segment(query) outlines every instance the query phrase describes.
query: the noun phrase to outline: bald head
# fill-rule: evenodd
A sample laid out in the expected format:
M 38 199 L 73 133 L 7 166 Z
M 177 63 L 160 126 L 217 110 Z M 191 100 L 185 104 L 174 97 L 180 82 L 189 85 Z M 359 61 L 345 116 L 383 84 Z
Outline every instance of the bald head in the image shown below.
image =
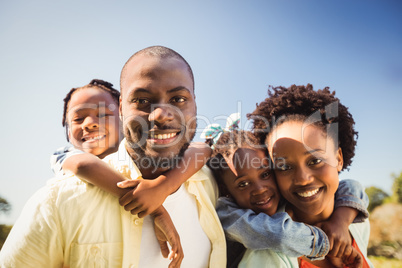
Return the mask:
M 192 70 L 189 64 L 188 63 L 180 54 L 173 50 L 166 47 L 160 46 L 152 46 L 141 50 L 132 55 L 127 61 L 123 67 L 121 72 L 120 81 L 120 86 L 121 94 L 124 90 L 122 81 L 129 75 L 127 72 L 127 67 L 131 61 L 135 60 L 138 56 L 149 56 L 158 58 L 162 59 L 169 58 L 174 58 L 179 60 L 183 62 L 187 67 L 188 72 L 192 80 L 193 86 L 193 90 L 194 88 L 194 78 Z

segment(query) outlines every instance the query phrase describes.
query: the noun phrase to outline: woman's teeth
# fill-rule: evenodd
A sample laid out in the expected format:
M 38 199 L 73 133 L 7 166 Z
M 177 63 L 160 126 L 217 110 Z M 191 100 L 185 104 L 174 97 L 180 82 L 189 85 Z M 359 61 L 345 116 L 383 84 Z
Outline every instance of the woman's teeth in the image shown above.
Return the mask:
M 172 138 L 176 136 L 178 134 L 176 133 L 160 134 L 158 134 L 150 133 L 150 137 L 151 139 L 155 139 L 162 140 Z
M 318 193 L 319 189 L 318 187 L 317 189 L 309 191 L 297 193 L 299 196 L 304 197 L 310 197 Z

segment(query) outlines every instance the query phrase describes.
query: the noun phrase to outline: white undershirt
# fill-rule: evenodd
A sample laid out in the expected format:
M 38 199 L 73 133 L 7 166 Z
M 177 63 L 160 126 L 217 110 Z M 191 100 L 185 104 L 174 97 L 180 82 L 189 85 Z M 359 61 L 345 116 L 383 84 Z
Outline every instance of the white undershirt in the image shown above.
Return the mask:
M 167 197 L 163 205 L 168 212 L 180 236 L 180 239 L 184 253 L 184 258 L 181 267 L 208 267 L 209 263 L 209 258 L 211 250 L 211 244 L 207 236 L 202 229 L 199 222 L 198 211 L 196 201 L 194 196 L 188 193 L 183 184 L 175 193 Z M 170 260 L 163 258 L 154 231 L 153 221 L 151 217 L 147 215 L 144 219 L 142 234 L 140 258 L 139 267 L 168 267 Z

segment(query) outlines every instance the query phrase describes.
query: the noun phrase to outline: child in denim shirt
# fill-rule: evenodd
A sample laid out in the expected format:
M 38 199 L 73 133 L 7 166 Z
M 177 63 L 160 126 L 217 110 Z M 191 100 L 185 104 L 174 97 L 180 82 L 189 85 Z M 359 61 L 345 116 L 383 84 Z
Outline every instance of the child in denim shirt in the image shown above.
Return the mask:
M 322 259 L 332 248 L 339 247 L 340 241 L 333 241 L 318 227 L 294 221 L 283 209 L 283 203 L 276 185 L 274 175 L 271 170 L 272 166 L 265 148 L 250 132 L 234 130 L 221 134 L 214 147 L 213 156 L 208 162 L 208 166 L 212 169 L 219 186 L 221 196 L 218 200 L 217 211 L 222 223 L 228 242 L 228 267 L 236 267 L 244 253 L 244 249 L 238 243 L 249 249 L 256 250 L 269 250 L 277 253 L 289 262 L 288 267 L 295 266 L 294 261 L 286 256 L 295 257 L 304 255 L 311 259 Z M 341 182 L 336 198 L 336 205 L 340 210 L 338 219 L 349 219 L 342 210 L 346 209 L 356 223 L 363 220 L 369 215 L 366 209 L 368 199 L 359 183 L 351 180 Z M 358 253 L 354 250 L 347 256 L 353 258 Z M 339 255 L 345 254 L 343 250 Z M 274 262 L 271 267 L 275 267 Z

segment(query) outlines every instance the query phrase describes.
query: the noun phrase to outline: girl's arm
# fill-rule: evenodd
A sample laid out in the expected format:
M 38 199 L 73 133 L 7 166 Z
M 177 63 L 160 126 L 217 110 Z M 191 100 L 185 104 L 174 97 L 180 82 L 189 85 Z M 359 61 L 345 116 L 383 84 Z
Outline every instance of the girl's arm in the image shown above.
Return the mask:
M 328 255 L 332 257 L 336 257 L 340 258 L 344 256 L 349 256 L 352 251 L 352 242 L 349 230 L 349 225 L 352 223 L 361 222 L 368 218 L 368 213 L 367 209 L 368 205 L 368 197 L 364 190 L 363 186 L 359 182 L 352 180 L 341 180 L 335 196 L 335 209 L 329 220 L 321 223 L 317 225 L 325 231 L 330 241 L 331 249 Z
M 121 197 L 128 192 L 129 192 L 133 189 L 124 189 L 117 187 L 117 183 L 123 181 L 128 180 L 123 175 L 115 170 L 106 163 L 100 159 L 96 156 L 88 153 L 84 153 L 80 154 L 72 155 L 65 159 L 62 165 L 63 170 L 67 170 L 73 173 L 82 179 L 120 198 Z M 138 180 L 134 180 L 132 184 L 134 188 L 138 183 Z
M 237 204 L 230 198 L 222 197 L 218 199 L 217 212 L 222 224 L 227 239 L 241 243 L 247 248 L 258 250 L 269 249 L 276 252 L 280 252 L 291 257 L 296 257 L 305 255 L 312 259 L 321 259 L 329 252 L 329 241 L 327 236 L 320 228 L 293 221 L 286 212 L 278 212 L 271 217 L 264 213 L 256 214 L 253 210 L 239 208 Z
M 120 199 L 120 204 L 124 207 L 126 211 L 131 211 L 132 214 L 138 214 L 139 217 L 144 217 L 150 214 L 164 202 L 167 196 L 174 192 L 189 178 L 201 169 L 205 164 L 211 154 L 211 148 L 204 143 L 198 142 L 196 143 L 191 143 L 189 147 L 185 152 L 183 157 L 176 168 L 173 169 L 153 180 L 142 180 L 139 184 L 133 191 L 126 194 Z M 135 187 L 135 182 L 127 180 L 117 185 L 122 188 Z

